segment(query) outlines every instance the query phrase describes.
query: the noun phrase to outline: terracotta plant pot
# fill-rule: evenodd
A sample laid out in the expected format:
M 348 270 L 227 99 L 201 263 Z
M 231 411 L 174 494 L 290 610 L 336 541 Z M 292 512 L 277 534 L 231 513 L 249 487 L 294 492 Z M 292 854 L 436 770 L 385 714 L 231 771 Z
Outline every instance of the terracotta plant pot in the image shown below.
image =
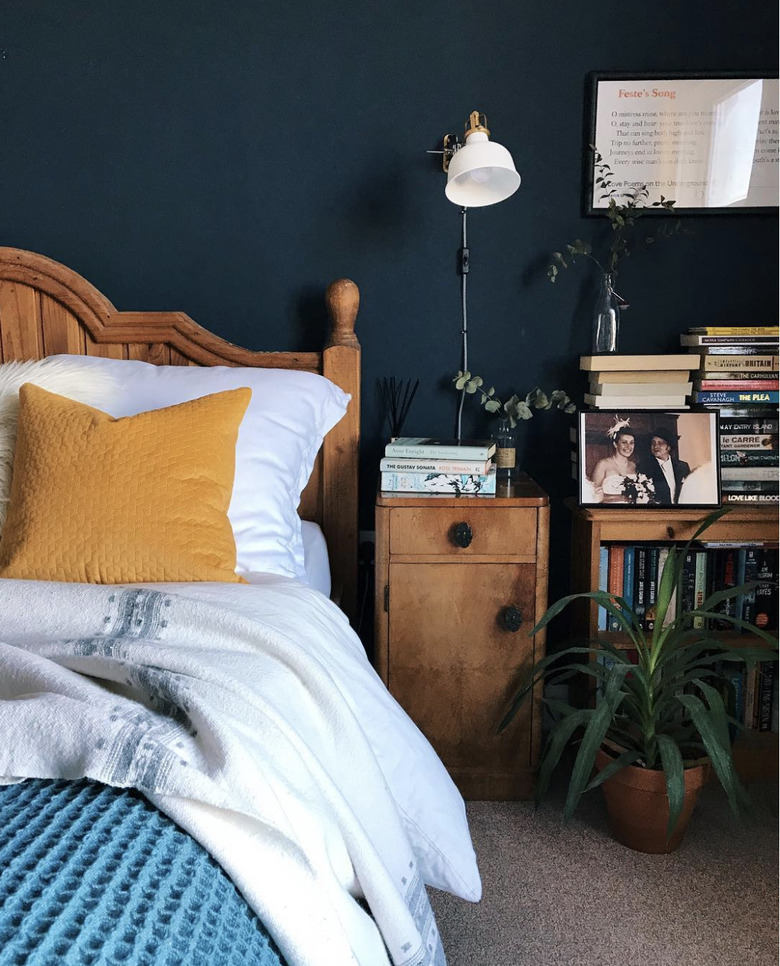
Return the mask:
M 629 765 L 602 784 L 606 801 L 611 831 L 617 840 L 633 850 L 654 854 L 670 853 L 680 845 L 701 789 L 709 778 L 710 766 L 707 761 L 684 770 L 685 791 L 682 811 L 675 830 L 667 841 L 667 829 L 669 810 L 664 772 Z M 600 771 L 613 759 L 602 750 L 598 750 L 595 767 Z

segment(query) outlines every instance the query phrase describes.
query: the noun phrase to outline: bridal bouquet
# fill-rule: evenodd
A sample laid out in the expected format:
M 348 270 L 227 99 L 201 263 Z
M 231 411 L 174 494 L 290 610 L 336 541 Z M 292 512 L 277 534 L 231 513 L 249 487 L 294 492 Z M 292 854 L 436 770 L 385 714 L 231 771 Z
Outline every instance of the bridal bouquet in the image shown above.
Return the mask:
M 638 505 L 647 504 L 651 501 L 655 494 L 654 483 L 648 476 L 642 473 L 634 475 L 623 476 L 621 489 L 622 493 L 629 504 Z

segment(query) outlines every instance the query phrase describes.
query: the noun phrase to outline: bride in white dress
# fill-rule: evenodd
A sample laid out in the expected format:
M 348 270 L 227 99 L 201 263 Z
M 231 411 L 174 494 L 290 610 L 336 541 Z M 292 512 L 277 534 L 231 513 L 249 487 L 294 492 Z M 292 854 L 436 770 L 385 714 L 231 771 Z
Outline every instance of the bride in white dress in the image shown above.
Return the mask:
M 636 477 L 637 470 L 636 463 L 632 458 L 635 447 L 635 436 L 626 425 L 615 429 L 614 434 L 610 432 L 614 451 L 611 456 L 599 460 L 594 469 L 591 482 L 598 501 L 605 503 L 624 503 L 628 502 L 623 490 L 624 477 L 629 476 Z

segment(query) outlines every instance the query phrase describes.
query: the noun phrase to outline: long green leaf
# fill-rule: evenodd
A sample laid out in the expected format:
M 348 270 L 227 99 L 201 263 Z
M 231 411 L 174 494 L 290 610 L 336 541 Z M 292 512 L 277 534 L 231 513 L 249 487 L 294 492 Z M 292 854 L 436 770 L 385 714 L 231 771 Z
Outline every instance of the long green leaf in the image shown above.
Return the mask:
M 536 788 L 535 798 L 537 807 L 546 793 L 554 769 L 558 766 L 561 756 L 574 732 L 581 726 L 585 724 L 593 714 L 592 709 L 583 709 L 563 719 L 551 729 L 541 756 Z
M 523 683 L 512 698 L 508 709 L 498 726 L 497 733 L 501 733 L 513 720 L 525 701 L 529 698 L 537 684 L 543 680 L 553 680 L 553 675 L 571 670 L 587 675 L 597 677 L 602 675 L 606 677 L 608 669 L 596 661 L 579 664 L 563 664 L 557 667 L 556 663 L 570 656 L 585 655 L 597 657 L 606 650 L 601 647 L 576 646 L 548 655 L 536 663 L 526 676 Z M 621 663 L 629 663 L 625 651 L 609 647 L 606 652 Z
M 596 706 L 586 728 L 573 768 L 564 809 L 564 818 L 570 818 L 589 780 L 597 752 L 602 743 L 613 716 L 625 695 L 620 690 L 629 666 L 616 664 L 601 700 Z
M 753 581 L 739 586 L 723 588 L 714 592 L 702 602 L 698 609 L 702 611 L 712 611 L 716 605 L 722 602 L 736 597 L 742 594 L 748 594 L 758 586 L 758 581 Z
M 689 616 L 694 617 L 698 616 L 706 619 L 724 621 L 736 627 L 743 629 L 769 643 L 771 649 L 777 650 L 778 646 L 778 640 L 777 636 L 763 630 L 748 622 L 734 616 L 719 612 L 707 611 L 703 609 L 696 609 L 689 611 Z
M 665 777 L 669 807 L 669 818 L 667 826 L 667 842 L 675 829 L 683 807 L 685 789 L 683 760 L 677 742 L 665 734 L 658 734 L 657 741 L 662 765 Z
M 740 783 L 736 773 L 730 748 L 724 748 L 712 723 L 702 700 L 693 694 L 680 694 L 677 699 L 688 711 L 702 740 L 715 772 L 726 793 L 730 806 L 734 814 L 739 816 L 741 812 L 741 805 L 746 798 L 746 794 Z
M 727 720 L 728 714 L 720 692 L 700 679 L 696 679 L 693 683 L 703 694 L 710 711 L 710 718 L 715 733 L 723 748 L 729 750 L 731 744 Z
M 562 716 L 574 713 L 577 709 L 567 701 L 546 697 L 542 697 L 542 702 L 553 714 Z
M 641 753 L 635 749 L 631 749 L 623 752 L 616 758 L 610 761 L 608 765 L 594 776 L 586 787 L 585 792 L 592 790 L 602 784 L 619 771 L 628 766 L 636 763 L 641 757 Z
M 657 643 L 661 636 L 667 613 L 682 572 L 682 567 L 677 565 L 677 560 L 679 553 L 676 546 L 672 545 L 664 565 L 659 583 L 657 598 L 656 622 L 652 638 L 652 652 L 656 651 Z
M 585 599 L 594 601 L 605 608 L 619 623 L 622 629 L 634 639 L 634 626 L 626 617 L 624 612 L 633 615 L 625 600 L 603 591 L 589 591 L 571 595 L 561 598 L 548 608 L 546 612 L 534 628 L 529 631 L 529 637 L 543 629 L 571 603 L 576 600 Z

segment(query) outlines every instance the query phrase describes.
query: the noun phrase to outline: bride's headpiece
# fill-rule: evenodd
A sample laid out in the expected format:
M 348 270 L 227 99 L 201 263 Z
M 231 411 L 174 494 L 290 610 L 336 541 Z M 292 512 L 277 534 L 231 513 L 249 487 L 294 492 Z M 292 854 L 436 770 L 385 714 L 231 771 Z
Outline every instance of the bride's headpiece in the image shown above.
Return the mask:
M 611 427 L 607 430 L 606 435 L 614 442 L 620 431 L 625 429 L 630 428 L 630 417 L 622 420 L 619 415 L 615 414 L 615 421 Z

